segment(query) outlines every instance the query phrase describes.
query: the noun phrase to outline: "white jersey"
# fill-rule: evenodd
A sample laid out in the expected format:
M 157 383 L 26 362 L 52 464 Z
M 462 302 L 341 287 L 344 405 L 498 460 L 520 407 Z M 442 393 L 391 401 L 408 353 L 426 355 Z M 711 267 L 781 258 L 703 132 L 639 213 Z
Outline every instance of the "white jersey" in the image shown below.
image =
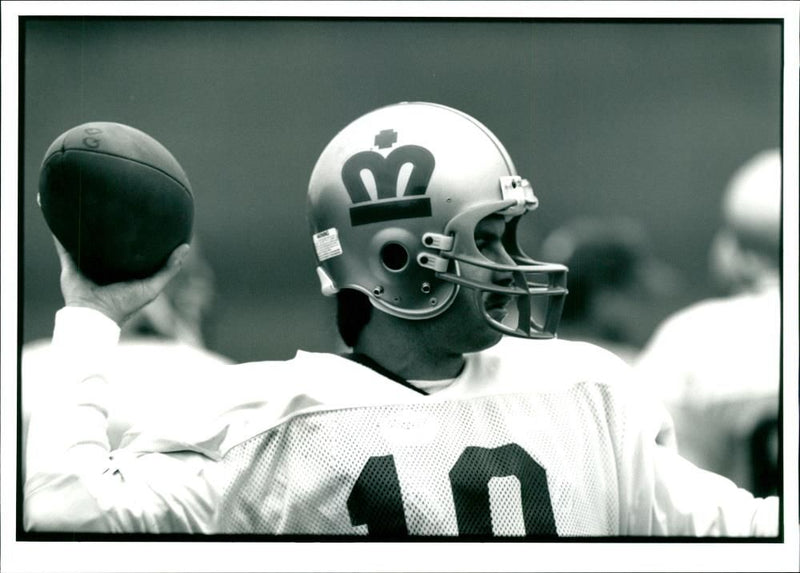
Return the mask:
M 781 310 L 779 285 L 772 284 L 756 292 L 744 293 L 727 298 L 704 300 L 680 311 L 665 321 L 657 330 L 640 357 L 635 371 L 642 383 L 660 398 L 673 416 L 678 445 L 682 455 L 703 468 L 725 475 L 741 486 L 750 489 L 759 486 L 753 470 L 762 470 L 769 460 L 777 464 L 777 439 L 770 454 L 769 429 L 777 436 L 780 380 Z
M 131 426 L 151 418 L 170 415 L 188 388 L 180 388 L 190 383 L 197 376 L 192 372 L 201 372 L 218 365 L 232 363 L 230 359 L 206 349 L 179 341 L 155 337 L 134 337 L 121 340 L 113 352 L 113 359 L 109 362 L 105 377 L 109 387 L 108 420 L 108 434 L 110 446 L 114 449 L 118 446 L 122 436 Z M 56 370 L 59 366 L 48 339 L 35 341 L 25 344 L 22 349 L 21 358 L 23 429 L 23 443 L 26 437 L 30 413 L 40 408 L 38 404 L 49 400 L 54 384 L 60 383 Z M 151 398 L 155 394 L 163 397 L 157 402 Z M 169 393 L 176 393 L 174 398 L 170 399 L 164 396 Z
M 757 499 L 724 478 L 696 468 L 669 448 L 656 445 L 655 437 L 665 422 L 660 410 L 629 384 L 627 367 L 610 353 L 582 342 L 504 340 L 492 349 L 467 356 L 465 369 L 449 386 L 427 397 L 358 363 L 334 355 L 299 352 L 293 360 L 226 366 L 196 384 L 200 399 L 185 407 L 197 411 L 197 424 L 178 416 L 149 431 L 128 432 L 120 449 L 110 453 L 103 447 L 101 390 L 103 383 L 88 359 L 72 373 L 83 393 L 62 403 L 60 415 L 50 414 L 38 428 L 34 417 L 30 431 L 49 452 L 28 475 L 25 524 L 33 529 L 327 535 L 542 536 L 676 535 L 771 536 L 778 533 L 778 499 Z M 72 327 L 69 308 L 58 316 L 55 341 L 62 341 Z M 99 325 L 89 328 L 95 350 L 114 336 Z M 68 433 L 56 421 L 72 423 Z M 77 341 L 79 333 L 71 332 L 67 340 Z

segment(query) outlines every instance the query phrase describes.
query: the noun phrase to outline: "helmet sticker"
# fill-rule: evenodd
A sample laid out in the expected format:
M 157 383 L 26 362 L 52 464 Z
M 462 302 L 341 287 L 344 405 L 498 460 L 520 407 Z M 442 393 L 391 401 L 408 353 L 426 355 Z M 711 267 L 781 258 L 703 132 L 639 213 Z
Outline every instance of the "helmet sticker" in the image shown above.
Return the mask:
M 431 216 L 431 203 L 429 197 L 424 197 L 435 165 L 434 155 L 427 149 L 416 145 L 405 145 L 394 149 L 385 157 L 376 151 L 362 151 L 350 157 L 343 165 L 341 175 L 343 183 L 354 205 L 350 208 L 351 225 L 355 226 L 390 220 Z M 381 148 L 391 147 L 398 137 L 395 130 L 382 130 L 375 138 L 376 145 Z M 377 201 L 371 197 L 361 176 L 364 170 L 370 171 L 375 182 Z M 400 170 L 407 164 L 412 167 L 405 189 L 398 188 Z
M 342 254 L 342 250 L 338 235 L 337 228 L 331 228 L 312 235 L 315 249 L 319 263 Z

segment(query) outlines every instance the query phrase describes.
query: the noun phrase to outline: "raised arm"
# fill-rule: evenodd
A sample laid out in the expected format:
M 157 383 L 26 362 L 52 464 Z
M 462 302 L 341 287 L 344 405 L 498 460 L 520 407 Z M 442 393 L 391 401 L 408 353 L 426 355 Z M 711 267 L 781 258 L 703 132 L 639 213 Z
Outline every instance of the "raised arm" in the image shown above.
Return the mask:
M 179 246 L 161 270 L 145 280 L 98 286 L 81 275 L 71 258 L 57 241 L 61 267 L 61 287 L 66 306 L 57 313 L 51 352 L 52 370 L 59 379 L 48 386 L 52 390 L 46 401 L 32 413 L 26 446 L 27 478 L 25 486 L 24 521 L 26 529 L 44 531 L 141 532 L 204 531 L 211 512 L 211 493 L 203 478 L 204 458 L 193 453 L 140 455 L 133 452 L 111 452 L 107 434 L 107 383 L 105 375 L 119 337 L 119 326 L 130 316 L 154 298 L 180 269 L 182 260 L 188 250 L 188 245 Z

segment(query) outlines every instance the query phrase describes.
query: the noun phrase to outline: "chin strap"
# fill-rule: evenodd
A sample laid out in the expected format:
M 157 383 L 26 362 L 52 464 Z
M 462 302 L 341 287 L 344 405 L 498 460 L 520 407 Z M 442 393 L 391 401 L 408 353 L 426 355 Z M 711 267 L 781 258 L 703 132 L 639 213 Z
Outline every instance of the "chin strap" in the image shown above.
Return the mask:
M 373 370 L 379 374 L 394 381 L 401 385 L 424 395 L 428 395 L 428 392 L 416 387 L 403 378 L 397 375 L 379 364 L 371 358 L 364 354 L 355 352 L 342 354 L 343 357 L 358 363 Z

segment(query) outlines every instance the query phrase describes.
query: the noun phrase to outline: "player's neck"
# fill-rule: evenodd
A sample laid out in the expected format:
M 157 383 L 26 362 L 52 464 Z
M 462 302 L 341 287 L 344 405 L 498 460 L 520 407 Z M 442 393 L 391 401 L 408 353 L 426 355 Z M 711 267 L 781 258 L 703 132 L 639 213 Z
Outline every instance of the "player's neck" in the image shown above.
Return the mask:
M 442 380 L 456 377 L 462 370 L 465 362 L 463 354 L 449 352 L 439 349 L 416 329 L 414 324 L 403 320 L 399 326 L 391 320 L 376 319 L 375 312 L 373 318 L 363 331 L 353 351 L 366 355 L 386 369 L 406 380 Z

